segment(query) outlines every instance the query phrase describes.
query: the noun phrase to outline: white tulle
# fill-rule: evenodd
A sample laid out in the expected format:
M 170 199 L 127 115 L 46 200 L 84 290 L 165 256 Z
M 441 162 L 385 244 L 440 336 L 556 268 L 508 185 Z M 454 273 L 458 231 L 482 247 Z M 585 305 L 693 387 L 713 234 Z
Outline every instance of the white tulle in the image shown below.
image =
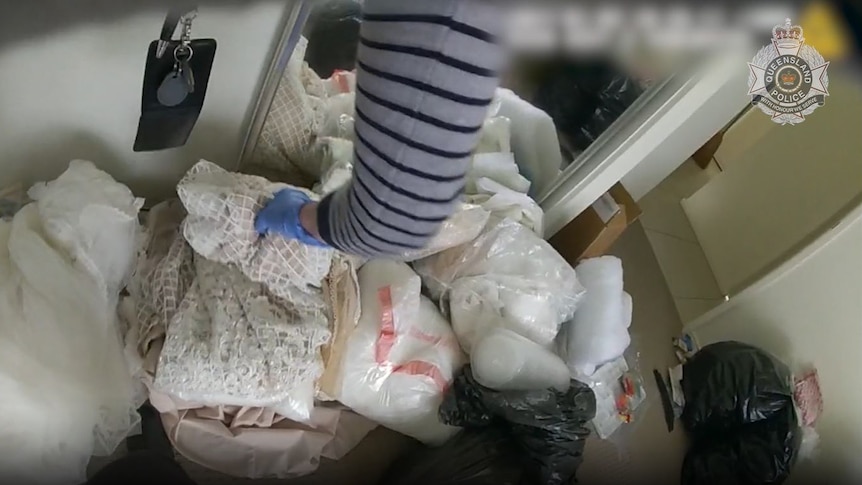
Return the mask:
M 90 456 L 111 454 L 138 421 L 133 383 L 124 358 L 117 323 L 116 304 L 119 289 L 130 271 L 134 257 L 138 209 L 142 203 L 125 188 L 87 162 L 75 161 L 59 179 L 29 191 L 36 201 L 22 208 L 9 223 L 0 221 L 0 414 L 5 419 L 0 431 L 0 483 L 62 484 L 82 483 Z

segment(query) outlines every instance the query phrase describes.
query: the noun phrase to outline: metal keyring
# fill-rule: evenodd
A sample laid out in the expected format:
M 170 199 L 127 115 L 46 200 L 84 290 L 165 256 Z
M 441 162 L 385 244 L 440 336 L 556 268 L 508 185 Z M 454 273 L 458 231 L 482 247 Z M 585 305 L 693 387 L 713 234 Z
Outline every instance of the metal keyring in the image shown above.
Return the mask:
M 181 43 L 175 47 L 173 54 L 175 61 L 179 63 L 184 62 L 189 62 L 193 56 L 193 51 L 192 47 L 188 44 Z M 180 57 L 184 51 L 188 51 L 188 57 L 183 59 L 180 58 Z

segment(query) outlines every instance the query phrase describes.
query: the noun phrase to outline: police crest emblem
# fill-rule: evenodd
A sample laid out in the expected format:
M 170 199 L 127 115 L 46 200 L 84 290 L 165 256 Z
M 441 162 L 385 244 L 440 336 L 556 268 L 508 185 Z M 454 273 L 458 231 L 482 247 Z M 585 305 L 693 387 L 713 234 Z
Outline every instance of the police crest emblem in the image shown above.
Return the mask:
M 770 115 L 773 121 L 783 125 L 800 123 L 818 107 L 823 105 L 828 94 L 828 81 L 827 70 L 829 63 L 812 47 L 804 43 L 803 30 L 800 26 L 794 26 L 787 18 L 784 25 L 778 25 L 773 28 L 772 42 L 761 49 L 748 64 L 750 71 L 748 85 L 753 104 L 766 114 Z

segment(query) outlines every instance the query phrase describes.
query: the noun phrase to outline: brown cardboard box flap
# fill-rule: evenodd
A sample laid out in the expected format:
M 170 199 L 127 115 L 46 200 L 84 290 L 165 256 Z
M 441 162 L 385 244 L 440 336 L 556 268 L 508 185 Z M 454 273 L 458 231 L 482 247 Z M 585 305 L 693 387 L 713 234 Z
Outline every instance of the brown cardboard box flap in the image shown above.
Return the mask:
M 572 265 L 582 259 L 604 255 L 629 225 L 633 223 L 640 216 L 641 211 L 631 196 L 619 182 L 611 188 L 608 193 L 619 207 L 619 211 L 605 222 L 593 206 L 584 211 L 562 229 L 550 238 L 550 244 Z

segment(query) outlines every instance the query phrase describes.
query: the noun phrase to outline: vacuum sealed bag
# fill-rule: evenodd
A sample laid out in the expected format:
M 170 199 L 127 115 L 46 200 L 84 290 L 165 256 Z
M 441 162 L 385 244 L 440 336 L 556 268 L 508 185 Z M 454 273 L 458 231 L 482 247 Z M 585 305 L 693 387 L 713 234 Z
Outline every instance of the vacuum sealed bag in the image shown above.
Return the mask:
M 434 299 L 447 301 L 453 328 L 463 349 L 468 353 L 483 335 L 493 328 L 507 328 L 543 346 L 550 346 L 558 334 L 561 323 L 572 318 L 584 291 L 572 267 L 546 242 L 525 226 L 510 220 L 501 220 L 490 223 L 477 239 L 416 262 L 414 266 Z
M 391 429 L 429 444 L 441 444 L 457 432 L 457 428 L 440 423 L 437 410 L 455 374 L 463 362 L 463 357 L 449 325 L 432 302 L 420 294 L 421 284 L 419 277 L 404 263 L 388 260 L 372 260 L 358 271 L 361 302 L 361 316 L 346 348 L 341 366 L 342 382 L 338 400 L 362 415 Z
M 502 328 L 495 328 L 481 338 L 471 351 L 471 366 L 477 382 L 489 388 L 497 390 L 518 390 L 522 391 L 552 388 L 562 391 L 566 390 L 570 384 L 569 370 L 559 356 L 546 348 L 512 331 Z

